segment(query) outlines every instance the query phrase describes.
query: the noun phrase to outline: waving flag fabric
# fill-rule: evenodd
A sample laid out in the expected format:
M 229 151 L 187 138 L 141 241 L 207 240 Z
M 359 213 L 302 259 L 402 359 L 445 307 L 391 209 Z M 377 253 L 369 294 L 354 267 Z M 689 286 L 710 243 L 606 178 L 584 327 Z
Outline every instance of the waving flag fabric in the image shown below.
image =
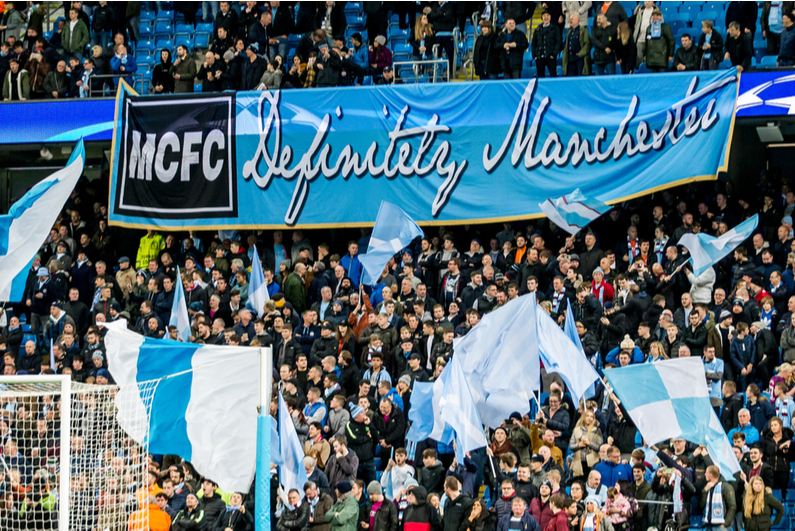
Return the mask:
M 456 457 L 459 463 L 464 463 L 465 454 L 488 445 L 479 415 L 459 360 L 459 356 L 453 356 L 452 360 L 445 368 L 440 378 L 434 382 L 434 394 L 440 386 L 440 418 L 455 431 L 456 449 Z
M 250 303 L 253 309 L 260 318 L 264 315 L 264 304 L 270 299 L 267 287 L 256 246 L 254 246 L 248 299 L 246 304 Z
M 175 291 L 169 323 L 169 326 L 176 326 L 179 340 L 183 342 L 188 342 L 190 337 L 190 318 L 188 312 L 179 270 L 178 266 L 175 284 Z
M 177 455 L 192 463 L 202 476 L 211 478 L 225 491 L 248 492 L 254 477 L 256 459 L 257 411 L 259 396 L 260 356 L 256 348 L 193 344 L 147 338 L 127 329 L 125 321 L 107 324 L 108 332 L 105 338 L 110 373 L 121 388 L 116 400 L 117 418 L 124 429 L 133 439 L 142 444 L 147 440 L 152 454 Z M 148 413 L 150 423 L 141 430 L 140 418 Z
M 712 460 L 720 467 L 722 475 L 727 478 L 740 471 L 740 467 L 732 450 L 731 445 L 710 403 L 707 383 L 702 359 L 693 357 L 672 359 L 651 364 L 640 364 L 607 370 L 605 374 L 615 392 L 640 432 L 649 443 L 654 444 L 673 438 L 680 438 L 706 447 Z
M 704 233 L 694 234 L 686 234 L 680 238 L 678 244 L 687 248 L 690 253 L 693 265 L 693 274 L 697 277 L 707 269 L 729 254 L 738 246 L 751 237 L 758 224 L 758 213 L 744 222 L 733 228 L 723 235 L 717 238 Z
M 34 186 L 22 197 L 13 204 L 6 215 L 0 216 L 0 269 L 3 273 L 0 277 L 0 301 L 13 302 L 22 302 L 28 273 L 33 260 L 40 247 L 44 243 L 71 193 L 82 174 L 85 162 L 85 152 L 82 139 L 75 147 L 65 168 L 56 172 Z
M 303 447 L 298 437 L 291 417 L 281 393 L 279 393 L 279 436 L 280 446 L 279 453 L 280 457 L 279 474 L 279 479 L 285 493 L 292 489 L 297 489 L 302 499 L 304 495 L 303 486 L 308 480 L 303 463 L 304 454 Z
M 570 300 L 567 299 L 567 308 L 564 327 L 564 333 L 572 342 L 581 353 L 587 358 L 582 345 L 581 340 L 577 331 L 576 325 L 571 307 Z M 593 397 L 595 394 L 596 383 L 592 383 L 582 396 L 586 400 Z
M 370 285 L 377 283 L 389 259 L 404 248 L 415 238 L 425 236 L 422 230 L 401 208 L 382 200 L 380 207 L 368 245 L 367 253 L 358 257 L 366 274 L 362 281 Z
M 455 357 L 459 359 L 482 422 L 495 429 L 514 411 L 525 413 L 529 411 L 533 393 L 540 388 L 540 368 L 536 327 L 527 325 L 536 321 L 536 306 L 535 294 L 527 294 L 509 302 L 502 307 L 488 314 L 465 336 L 454 339 Z
M 573 235 L 612 208 L 604 203 L 592 198 L 587 198 L 577 189 L 570 194 L 554 199 L 550 198 L 539 204 L 540 208 L 548 217 L 557 226 Z

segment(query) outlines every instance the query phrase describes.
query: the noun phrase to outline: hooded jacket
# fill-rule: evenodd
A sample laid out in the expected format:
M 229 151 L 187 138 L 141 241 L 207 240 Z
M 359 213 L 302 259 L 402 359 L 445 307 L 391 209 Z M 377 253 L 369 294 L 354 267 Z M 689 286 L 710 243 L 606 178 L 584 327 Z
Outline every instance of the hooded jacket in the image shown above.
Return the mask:
M 412 489 L 416 503 L 409 506 L 406 510 L 403 516 L 403 531 L 442 531 L 442 525 L 438 514 L 435 508 L 426 502 L 427 490 L 421 486 L 417 486 Z

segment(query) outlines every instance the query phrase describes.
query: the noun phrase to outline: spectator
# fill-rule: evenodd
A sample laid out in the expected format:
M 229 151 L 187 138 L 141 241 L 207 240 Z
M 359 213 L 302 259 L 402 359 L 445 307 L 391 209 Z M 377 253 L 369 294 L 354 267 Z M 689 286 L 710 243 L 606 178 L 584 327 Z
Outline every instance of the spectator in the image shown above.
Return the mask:
M 281 66 L 281 56 L 276 56 L 276 58 L 269 63 L 266 71 L 260 80 L 267 90 L 276 90 L 280 88 L 282 83 L 283 73 Z
M 170 71 L 174 80 L 174 93 L 192 93 L 194 90 L 194 81 L 197 76 L 197 72 L 196 63 L 190 55 L 189 51 L 185 45 L 179 45 L 177 48 L 177 59 L 174 61 Z
M 288 36 L 295 33 L 295 17 L 293 13 L 293 7 L 287 3 L 274 3 L 271 3 L 271 10 L 273 17 L 269 31 L 269 35 L 271 39 L 271 54 L 274 59 L 274 49 L 278 56 L 282 58 L 282 63 L 286 63 L 288 50 Z
M 268 31 L 272 20 L 271 12 L 266 10 L 261 13 L 258 21 L 251 25 L 248 31 L 248 43 L 256 43 L 258 46 L 258 54 L 265 58 L 268 58 L 271 38 Z
M 693 44 L 691 36 L 686 33 L 681 36 L 681 45 L 675 52 L 673 64 L 674 69 L 678 71 L 694 71 L 699 69 L 699 52 Z
M 3 101 L 26 101 L 30 96 L 30 77 L 27 70 L 19 67 L 19 60 L 15 58 L 11 58 L 8 62 L 8 70 L 3 81 Z
M 368 60 L 373 74 L 377 75 L 381 74 L 384 68 L 388 66 L 392 67 L 392 54 L 390 49 L 386 45 L 386 38 L 380 35 L 375 38 L 373 45 L 370 47 Z
M 160 62 L 154 68 L 152 78 L 152 85 L 156 93 L 163 94 L 169 94 L 174 92 L 175 84 L 174 78 L 171 73 L 172 61 L 171 51 L 164 48 L 160 53 Z
M 785 510 L 781 502 L 776 499 L 766 488 L 767 483 L 760 477 L 754 476 L 749 479 L 743 503 L 743 513 L 746 529 L 766 529 L 770 526 L 777 527 L 783 518 Z M 775 518 L 772 520 L 772 514 L 775 510 Z
M 92 46 L 99 45 L 103 50 L 108 47 L 111 37 L 111 33 L 115 24 L 115 13 L 112 7 L 108 5 L 108 1 L 100 1 L 93 11 L 93 15 L 91 25 L 92 32 L 91 37 L 91 42 Z
M 222 26 L 217 28 L 215 37 L 211 43 L 209 49 L 215 56 L 215 60 L 221 60 L 225 53 L 231 48 L 235 48 L 236 40 L 230 35 L 229 35 L 226 27 Z
M 219 4 L 219 10 L 215 15 L 213 23 L 214 30 L 216 30 L 220 27 L 224 27 L 229 35 L 237 35 L 238 27 L 238 14 L 235 10 L 231 8 L 231 3 L 228 1 L 221 1 Z
M 738 426 L 727 432 L 727 436 L 731 439 L 735 433 L 741 433 L 745 435 L 745 440 L 746 444 L 751 445 L 757 442 L 760 436 L 758 431 L 751 423 L 751 416 L 748 409 L 743 408 L 738 411 Z
M 702 33 L 699 39 L 700 70 L 716 70 L 721 62 L 723 55 L 723 38 L 718 32 L 713 30 L 713 25 L 711 20 L 706 20 L 701 23 L 702 29 Z
M 625 10 L 621 3 L 613 1 L 606 1 L 602 3 L 600 11 L 605 15 L 607 19 L 614 28 L 617 27 L 620 22 L 629 20 Z
M 430 7 L 425 7 L 422 12 L 428 16 L 429 21 L 432 25 L 436 34 L 437 40 L 447 56 L 448 62 L 448 71 L 452 77 L 455 70 L 454 57 L 454 45 L 452 33 L 456 22 L 456 5 L 449 2 L 436 2 Z
M 77 8 L 73 7 L 69 11 L 69 20 L 65 25 L 63 34 L 61 39 L 61 43 L 65 53 L 68 56 L 76 56 L 80 61 L 82 58 L 85 47 L 89 44 L 89 31 L 87 26 L 79 17 L 79 12 Z
M 652 16 L 656 6 L 654 1 L 647 0 L 637 6 L 634 11 L 633 15 L 634 21 L 633 28 L 632 39 L 636 44 L 636 58 L 634 64 L 638 65 L 644 62 L 645 54 L 646 37 L 646 32 L 652 20 Z M 622 32 L 619 29 L 619 34 Z M 629 29 L 629 25 L 626 27 Z
M 341 51 L 337 48 L 331 49 L 324 43 L 319 46 L 319 53 L 316 65 L 318 70 L 317 87 L 331 87 L 339 84 L 341 65 Z
M 499 35 L 497 39 L 496 46 L 501 50 L 501 65 L 505 79 L 517 79 L 521 78 L 524 51 L 528 49 L 528 45 L 527 38 L 523 32 L 516 29 L 516 22 L 512 19 L 507 19 L 503 30 Z
M 782 16 L 783 29 L 780 35 L 780 41 L 779 52 L 777 60 L 777 66 L 784 67 L 795 65 L 795 28 L 793 22 L 795 18 L 795 14 L 786 11 Z
M 327 35 L 344 35 L 347 27 L 347 19 L 344 12 L 344 4 L 340 2 L 326 1 L 319 8 L 314 18 L 314 28 L 324 30 Z
M 363 44 L 362 34 L 356 32 L 351 37 L 352 46 L 348 52 L 348 57 L 356 64 L 362 68 L 365 69 L 369 67 L 369 52 L 368 47 Z
M 129 54 L 125 45 L 120 45 L 116 48 L 116 52 L 110 62 L 111 69 L 113 74 L 121 76 L 127 76 L 128 81 L 132 81 L 130 76 L 137 71 L 137 63 L 135 57 Z M 118 84 L 118 77 L 116 81 Z
M 202 82 L 202 92 L 221 92 L 222 81 L 220 77 L 216 75 L 219 70 L 222 74 L 226 68 L 226 64 L 222 61 L 216 62 L 215 55 L 209 51 L 205 55 L 205 61 L 200 68 L 196 78 Z
M 49 65 L 38 50 L 30 55 L 28 61 L 23 68 L 28 72 L 30 80 L 30 95 L 31 99 L 43 99 L 46 94 L 43 85 L 45 77 L 50 71 Z
M 524 531 L 541 531 L 538 521 L 528 510 L 527 503 L 523 498 L 516 496 L 511 500 L 511 512 L 501 517 L 497 525 L 496 531 L 508 531 L 513 528 L 512 525 L 517 525 L 516 529 L 520 529 Z
M 783 21 L 783 14 L 788 4 L 781 2 L 773 2 L 765 1 L 762 6 L 762 10 L 760 18 L 761 23 L 762 35 L 767 43 L 767 55 L 778 55 L 782 31 L 784 30 Z
M 557 25 L 552 24 L 552 19 L 551 14 L 547 11 L 542 12 L 542 24 L 536 28 L 533 34 L 532 41 L 532 55 L 537 67 L 537 76 L 541 78 L 546 76 L 547 69 L 550 77 L 557 77 L 557 64 L 556 59 L 561 49 L 562 44 L 560 31 Z
M 66 74 L 66 62 L 62 60 L 57 63 L 55 70 L 48 73 L 44 80 L 43 87 L 47 98 L 60 99 L 67 97 L 70 83 L 67 75 Z
M 589 75 L 591 71 L 590 66 L 591 46 L 590 37 L 587 28 L 579 25 L 579 15 L 575 14 L 570 15 L 570 26 L 573 28 L 579 28 L 579 31 L 571 31 L 567 32 L 563 48 L 562 62 L 565 76 L 572 76 Z
M 256 43 L 252 43 L 247 46 L 245 52 L 247 57 L 242 62 L 239 87 L 239 90 L 255 90 L 259 84 L 261 79 L 267 68 L 268 62 L 259 55 L 259 45 Z
M 429 60 L 433 58 L 433 48 L 436 43 L 434 32 L 426 14 L 421 14 L 416 17 L 415 25 L 411 35 L 410 43 L 413 49 L 413 54 L 414 60 L 421 61 Z
M 24 30 L 25 27 L 22 12 L 16 9 L 16 2 L 5 2 L 5 10 L 0 19 L 0 30 L 2 30 L 2 40 L 7 41 L 12 37 L 19 38 Z
M 612 25 L 604 14 L 601 13 L 596 16 L 596 23 L 592 32 L 591 40 L 594 50 L 593 54 L 594 72 L 597 75 L 615 75 L 615 66 L 616 26 Z
M 724 57 L 725 60 L 730 60 L 732 65 L 738 68 L 739 73 L 748 70 L 751 66 L 752 59 L 754 55 L 752 42 L 753 36 L 751 32 L 744 32 L 738 22 L 733 21 L 728 26 L 725 46 L 726 50 Z
M 752 41 L 756 30 L 756 25 L 758 14 L 756 6 L 751 3 L 739 1 L 732 1 L 727 4 L 726 9 L 725 26 L 729 27 L 732 21 L 737 21 L 743 34 L 750 34 Z
M 646 32 L 646 43 L 644 51 L 645 55 L 644 60 L 648 69 L 653 72 L 664 72 L 668 70 L 668 64 L 673 61 L 674 49 L 674 38 L 670 26 L 663 21 L 662 12 L 656 8 L 652 15 L 652 21 L 649 25 Z

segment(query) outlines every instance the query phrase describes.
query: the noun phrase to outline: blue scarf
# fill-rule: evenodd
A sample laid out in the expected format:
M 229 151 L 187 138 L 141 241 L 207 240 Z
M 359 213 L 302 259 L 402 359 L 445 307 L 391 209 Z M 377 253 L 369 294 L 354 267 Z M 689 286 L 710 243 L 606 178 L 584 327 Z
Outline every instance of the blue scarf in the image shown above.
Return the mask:
M 661 31 L 662 22 L 651 22 L 650 27 L 650 39 L 661 39 L 662 29 Z
M 703 521 L 705 524 L 710 525 L 725 524 L 725 513 L 722 495 L 722 483 L 719 482 L 708 492 Z
M 657 262 L 662 265 L 663 257 L 666 246 L 667 246 L 668 238 L 661 240 L 655 240 L 654 253 L 657 257 Z

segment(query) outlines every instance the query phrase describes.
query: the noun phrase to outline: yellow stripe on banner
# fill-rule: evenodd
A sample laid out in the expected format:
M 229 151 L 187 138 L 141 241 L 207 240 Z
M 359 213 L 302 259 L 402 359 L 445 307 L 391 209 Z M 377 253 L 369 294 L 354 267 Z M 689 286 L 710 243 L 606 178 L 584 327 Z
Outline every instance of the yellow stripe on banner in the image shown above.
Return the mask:
M 113 132 L 112 139 L 110 163 L 110 177 L 111 181 L 115 182 L 113 173 L 114 169 L 114 160 L 116 149 L 116 144 L 117 140 L 116 135 L 120 109 L 120 100 L 122 99 L 123 91 L 124 90 L 134 96 L 138 96 L 138 94 L 124 79 L 120 77 L 117 89 L 115 110 L 114 113 Z M 109 192 L 108 211 L 110 212 L 112 204 L 112 186 L 109 186 Z M 109 221 L 107 225 L 117 225 Z

